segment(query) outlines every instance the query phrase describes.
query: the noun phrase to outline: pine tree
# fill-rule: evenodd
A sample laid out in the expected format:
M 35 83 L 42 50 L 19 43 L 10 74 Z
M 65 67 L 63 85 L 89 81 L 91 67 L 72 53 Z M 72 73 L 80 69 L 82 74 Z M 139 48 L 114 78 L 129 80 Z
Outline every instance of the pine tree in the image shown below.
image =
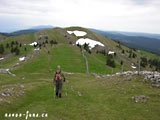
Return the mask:
M 136 58 L 137 56 L 134 52 L 132 56 L 134 58 Z
M 122 50 L 122 53 L 125 54 L 125 50 Z
M 45 43 L 48 44 L 48 40 L 46 40 Z
M 58 43 L 55 39 L 54 44 L 58 44 Z
M 17 46 L 19 44 L 17 40 L 15 43 Z
M 27 51 L 27 48 L 25 46 L 24 51 Z
M 14 49 L 15 54 L 18 48 L 17 45 Z
M 12 47 L 15 43 L 13 40 L 11 43 Z
M 141 57 L 141 60 L 140 65 L 145 68 L 148 64 L 148 61 L 146 57 Z
M 22 44 L 20 43 L 19 47 L 22 47 Z
M 0 44 L 0 54 L 4 54 L 4 50 L 5 52 L 3 44 Z
M 88 50 L 88 53 L 91 54 L 91 50 Z
M 78 42 L 77 46 L 79 47 L 80 45 Z
M 16 55 L 19 55 L 20 54 L 20 50 L 17 48 L 15 52 L 16 52 Z
M 52 39 L 50 42 L 51 46 L 55 43 L 54 42 Z
M 6 45 L 6 48 L 9 48 L 10 47 L 8 42 Z
M 97 49 L 96 53 L 98 54 L 99 52 Z
M 113 55 L 108 55 L 107 60 L 106 66 L 107 65 L 111 67 L 114 68 L 117 66 L 115 66 L 115 62 L 112 56 Z
M 14 48 L 12 46 L 11 48 L 11 53 L 15 52 L 14 51 Z
M 84 49 L 88 52 L 89 51 L 89 47 L 88 44 L 85 43 L 84 45 Z
M 123 62 L 122 59 L 120 64 L 123 65 Z

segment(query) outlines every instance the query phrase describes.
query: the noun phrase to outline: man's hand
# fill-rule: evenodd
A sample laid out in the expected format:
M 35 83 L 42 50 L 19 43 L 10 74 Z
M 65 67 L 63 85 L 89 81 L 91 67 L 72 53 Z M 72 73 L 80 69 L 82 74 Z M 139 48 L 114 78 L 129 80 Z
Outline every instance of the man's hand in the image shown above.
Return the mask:
M 66 81 L 64 77 L 64 83 Z

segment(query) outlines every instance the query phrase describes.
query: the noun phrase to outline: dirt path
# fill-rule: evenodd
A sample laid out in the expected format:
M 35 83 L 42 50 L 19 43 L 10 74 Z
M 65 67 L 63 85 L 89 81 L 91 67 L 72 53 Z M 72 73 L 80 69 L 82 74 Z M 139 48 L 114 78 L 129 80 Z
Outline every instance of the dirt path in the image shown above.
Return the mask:
M 85 60 L 86 66 L 86 72 L 88 75 L 89 71 L 88 66 L 88 62 L 87 58 L 84 54 L 84 50 L 82 50 L 82 55 Z

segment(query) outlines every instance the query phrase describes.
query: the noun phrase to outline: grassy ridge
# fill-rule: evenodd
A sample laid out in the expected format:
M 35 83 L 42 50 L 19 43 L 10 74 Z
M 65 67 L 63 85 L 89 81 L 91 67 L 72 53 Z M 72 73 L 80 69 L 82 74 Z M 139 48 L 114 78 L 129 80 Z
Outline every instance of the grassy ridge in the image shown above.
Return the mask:
M 5 61 L 1 61 L 0 67 L 5 68 L 9 68 L 13 66 L 18 62 L 21 63 L 10 71 L 17 76 L 13 76 L 6 74 L 0 74 L 0 92 L 2 92 L 5 86 L 14 85 L 18 83 L 24 85 L 24 94 L 18 97 L 15 96 L 5 97 L 0 94 L 0 98 L 7 99 L 9 103 L 5 102 L 0 103 L 0 119 L 4 120 L 4 113 L 24 113 L 28 110 L 32 113 L 48 113 L 48 117 L 47 120 L 55 120 L 59 119 L 68 120 L 80 120 L 84 119 L 95 120 L 157 120 L 160 118 L 160 100 L 159 89 L 151 87 L 149 82 L 143 80 L 143 76 L 122 77 L 118 77 L 102 78 L 96 79 L 94 76 L 85 74 L 86 70 L 85 61 L 79 48 L 70 44 L 68 37 L 74 41 L 78 40 L 78 37 L 66 34 L 66 30 L 77 30 L 77 29 L 88 32 L 87 37 L 100 41 L 106 45 L 110 49 L 116 51 L 120 50 L 115 46 L 119 45 L 117 43 L 109 39 L 107 39 L 88 30 L 83 28 L 76 27 L 64 29 L 58 28 L 50 30 L 44 30 L 39 32 L 34 35 L 33 34 L 7 38 L 6 42 L 5 44 L 11 40 L 15 40 L 20 41 L 23 43 L 30 43 L 34 41 L 42 42 L 44 40 L 39 40 L 38 36 L 43 34 L 48 36 L 48 41 L 52 40 L 56 40 L 59 44 L 51 46 L 52 45 L 48 44 L 44 47 L 38 51 L 34 51 L 34 46 L 26 46 L 28 50 L 26 54 L 22 49 L 19 56 L 14 56 L 8 57 Z M 121 71 L 121 58 L 127 60 L 123 57 L 118 55 L 114 57 L 116 65 L 116 69 L 106 66 L 106 56 L 99 54 L 93 53 L 89 54 L 85 51 L 89 64 L 89 72 L 92 72 L 100 74 L 111 74 Z M 54 97 L 53 74 L 55 71 L 57 65 L 59 65 L 62 67 L 62 71 L 68 72 L 72 72 L 75 74 L 66 75 L 67 82 L 63 84 L 63 99 L 55 99 Z M 131 99 L 134 96 L 138 96 L 140 95 L 145 95 L 147 98 L 147 102 L 143 103 L 135 103 L 135 101 Z M 25 61 L 19 62 L 18 58 L 24 56 L 25 54 L 34 56 Z M 125 61 L 124 70 L 132 70 L 130 66 L 131 63 L 127 63 Z M 135 61 L 142 55 L 136 52 L 138 58 L 132 60 Z M 124 50 L 129 50 L 129 48 L 122 46 Z M 20 90 L 16 87 L 14 87 L 15 92 Z M 127 81 L 128 78 L 132 81 Z M 43 120 L 45 118 L 38 118 Z M 66 38 L 65 35 L 69 35 Z M 10 118 L 10 119 L 14 120 L 14 118 Z M 31 120 L 36 118 L 30 118 Z
M 43 72 L 55 69 L 57 65 L 61 65 L 64 71 L 73 72 L 79 72 L 84 73 L 85 71 L 85 63 L 83 58 L 78 48 L 70 45 L 58 44 L 60 45 L 55 46 L 53 49 L 48 47 L 48 48 L 50 51 L 49 55 L 45 49 L 39 51 L 40 53 L 41 54 L 37 56 L 36 55 L 34 59 L 29 61 L 25 63 L 24 64 L 21 68 L 14 71 L 12 71 L 16 74 L 21 72 L 21 71 L 29 73 L 38 72 Z
M 118 78 L 96 79 L 92 76 L 76 73 L 78 74 L 68 75 L 66 76 L 68 81 L 67 83 L 64 83 L 63 95 L 63 99 L 55 99 L 53 95 L 54 88 L 52 85 L 52 78 L 51 73 L 46 73 L 46 76 L 40 76 L 38 79 L 37 75 L 29 74 L 27 79 L 31 79 L 32 82 L 23 84 L 29 87 L 24 96 L 20 98 L 14 98 L 11 104 L 7 104 L 1 105 L 0 114 L 2 120 L 4 112 L 12 112 L 25 113 L 27 109 L 32 113 L 48 113 L 48 120 L 65 119 L 63 120 L 74 119 L 79 120 L 84 119 L 111 120 L 109 119 L 117 120 L 117 119 L 121 120 L 128 119 L 132 120 L 139 119 L 144 120 L 155 119 L 159 119 L 160 116 L 159 113 L 160 102 L 158 94 L 158 88 L 152 88 L 151 90 L 149 84 L 145 84 L 141 81 L 142 77 L 135 76 L 129 79 L 137 78 L 137 80 L 128 82 L 127 81 L 123 81 L 124 77 Z M 131 98 L 132 96 L 141 95 L 142 94 L 150 98 L 148 100 L 146 103 L 135 103 Z M 81 96 L 77 95 L 79 91 L 83 95 Z M 28 89 L 33 85 L 35 86 L 31 89 Z M 67 96 L 64 95 L 67 91 Z M 38 82 L 39 78 L 40 79 L 42 80 Z

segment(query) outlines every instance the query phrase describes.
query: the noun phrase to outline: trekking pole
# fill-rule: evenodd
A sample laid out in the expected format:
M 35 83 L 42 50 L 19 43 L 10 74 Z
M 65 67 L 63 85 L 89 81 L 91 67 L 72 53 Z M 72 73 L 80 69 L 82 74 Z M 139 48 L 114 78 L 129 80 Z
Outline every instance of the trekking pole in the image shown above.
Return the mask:
M 65 86 L 65 96 L 67 96 L 67 91 Z
M 65 86 L 65 94 L 67 97 L 67 90 Z M 65 85 L 67 83 L 67 79 L 66 81 Z
M 54 87 L 54 92 L 53 96 L 54 94 L 54 100 L 56 95 L 55 92 L 55 84 Z

